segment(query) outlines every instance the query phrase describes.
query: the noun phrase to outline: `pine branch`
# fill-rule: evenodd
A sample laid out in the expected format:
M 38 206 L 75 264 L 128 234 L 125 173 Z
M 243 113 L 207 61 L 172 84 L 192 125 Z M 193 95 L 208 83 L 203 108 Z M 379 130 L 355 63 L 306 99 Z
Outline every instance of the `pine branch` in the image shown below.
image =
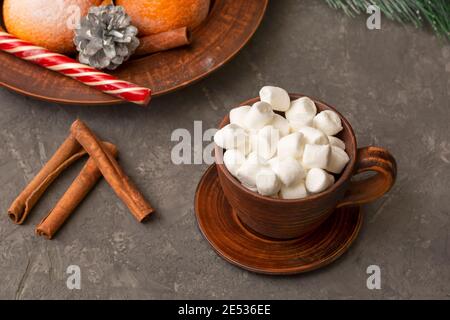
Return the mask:
M 358 14 L 365 13 L 368 5 L 375 5 L 379 7 L 381 12 L 390 19 L 403 23 L 411 23 L 417 27 L 422 27 L 426 24 L 430 26 L 437 34 L 450 40 L 450 0 L 324 0 L 333 8 L 342 10 L 348 15 L 353 17 Z

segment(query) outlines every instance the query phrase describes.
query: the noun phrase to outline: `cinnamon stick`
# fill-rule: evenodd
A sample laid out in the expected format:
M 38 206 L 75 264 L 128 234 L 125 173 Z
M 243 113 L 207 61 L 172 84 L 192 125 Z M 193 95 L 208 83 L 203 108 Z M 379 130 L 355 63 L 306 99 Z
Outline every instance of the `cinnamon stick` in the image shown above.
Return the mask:
M 79 142 L 94 161 L 107 182 L 108 182 L 118 196 L 125 204 L 140 223 L 155 211 L 133 184 L 115 159 L 99 141 L 93 132 L 80 120 L 76 120 L 71 127 L 71 133 Z
M 187 27 L 181 27 L 183 28 L 176 29 L 161 33 L 147 36 L 140 38 L 140 45 L 135 52 L 135 55 L 140 56 L 153 53 L 164 51 L 183 46 L 191 44 L 191 36 L 189 31 Z
M 73 136 L 69 136 L 46 164 L 36 176 L 25 188 L 13 202 L 8 210 L 8 215 L 14 223 L 19 224 L 23 223 L 31 210 L 51 183 L 58 177 L 60 173 L 81 157 L 87 154 Z
M 43 236 L 50 240 L 70 216 L 75 209 L 83 200 L 92 189 L 101 177 L 101 173 L 93 159 L 89 158 L 87 162 L 77 177 L 56 205 L 40 223 L 36 228 L 36 233 L 41 236 Z M 114 157 L 116 157 L 118 152 L 116 146 L 107 142 L 102 142 L 103 145 L 108 152 Z

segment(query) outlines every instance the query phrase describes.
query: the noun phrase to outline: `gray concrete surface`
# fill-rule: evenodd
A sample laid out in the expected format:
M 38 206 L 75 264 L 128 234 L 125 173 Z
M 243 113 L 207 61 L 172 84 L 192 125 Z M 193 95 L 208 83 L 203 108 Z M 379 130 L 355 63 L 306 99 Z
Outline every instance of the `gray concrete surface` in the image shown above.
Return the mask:
M 0 220 L 0 299 L 87 299 L 220 298 L 305 299 L 318 298 L 429 298 L 450 299 L 449 195 L 450 187 L 450 46 L 427 31 L 382 20 L 382 30 L 367 31 L 364 17 L 352 19 L 327 7 L 323 1 L 271 1 L 266 18 L 250 44 L 229 64 L 206 79 L 182 91 L 154 100 L 150 109 L 144 110 L 128 105 L 105 107 L 66 106 L 40 102 L 0 88 L 0 211 L 4 213 Z M 171 132 L 179 127 L 193 130 L 193 120 L 202 120 L 205 128 L 214 127 L 226 112 L 240 101 L 257 95 L 258 88 L 265 84 L 277 84 L 290 90 L 315 96 L 336 106 L 353 124 L 360 146 L 372 144 L 389 148 L 398 160 L 399 172 L 397 184 L 388 195 L 364 208 L 366 218 L 360 236 L 348 252 L 332 265 L 314 272 L 294 277 L 271 277 L 252 274 L 228 264 L 215 254 L 197 229 L 193 208 L 194 191 L 206 165 L 172 165 L 169 155 L 174 144 L 170 140 Z M 81 163 L 59 179 L 34 210 L 24 226 L 14 226 L 5 215 L 9 204 L 46 161 L 65 137 L 72 120 L 82 118 L 97 132 L 120 146 L 122 165 L 159 211 L 148 224 L 138 224 L 103 180 L 52 242 L 34 236 L 34 227 L 54 204 L 79 170 Z M 66 267 L 79 264 L 82 271 L 82 289 L 70 291 L 66 287 Z M 382 290 L 366 289 L 366 268 L 373 264 L 380 265 L 382 274 Z

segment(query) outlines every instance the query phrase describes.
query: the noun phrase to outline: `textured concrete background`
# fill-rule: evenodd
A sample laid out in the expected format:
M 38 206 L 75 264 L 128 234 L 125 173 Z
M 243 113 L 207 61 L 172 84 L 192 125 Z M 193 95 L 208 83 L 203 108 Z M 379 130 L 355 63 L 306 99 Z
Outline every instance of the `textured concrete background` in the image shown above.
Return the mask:
M 265 298 L 273 299 L 328 298 L 450 298 L 449 196 L 450 186 L 450 45 L 436 38 L 431 32 L 402 26 L 384 19 L 380 31 L 367 31 L 364 17 L 351 19 L 327 7 L 323 1 L 271 1 L 266 18 L 253 40 L 234 60 L 218 72 L 189 88 L 153 101 L 150 109 L 144 110 L 128 105 L 105 107 L 65 106 L 36 101 L 0 88 L 0 210 L 4 213 L 0 221 L 0 298 L 12 299 L 47 298 L 127 298 L 140 299 L 163 298 Z M 333 264 L 315 272 L 293 277 L 271 277 L 252 274 L 230 265 L 217 256 L 202 237 L 197 227 L 193 210 L 194 191 L 206 165 L 175 166 L 170 162 L 171 132 L 178 127 L 193 130 L 193 120 L 203 120 L 204 128 L 214 127 L 227 111 L 241 101 L 256 96 L 259 88 L 266 84 L 276 84 L 295 92 L 300 92 L 315 96 L 336 106 L 352 122 L 360 146 L 372 144 L 389 148 L 398 160 L 399 172 L 397 184 L 389 194 L 364 209 L 366 218 L 359 237 L 349 251 Z M 159 212 L 148 224 L 138 224 L 103 180 L 89 196 L 53 241 L 47 241 L 34 235 L 34 227 L 59 198 L 82 165 L 76 166 L 55 183 L 34 210 L 24 226 L 14 226 L 5 215 L 9 204 L 46 161 L 65 138 L 71 122 L 78 117 L 86 121 L 97 133 L 120 146 L 122 165 Z M 369 291 L 366 287 L 366 267 L 372 264 L 380 265 L 382 273 L 382 290 Z M 66 269 L 71 264 L 80 265 L 82 272 L 82 289 L 71 291 L 66 288 Z

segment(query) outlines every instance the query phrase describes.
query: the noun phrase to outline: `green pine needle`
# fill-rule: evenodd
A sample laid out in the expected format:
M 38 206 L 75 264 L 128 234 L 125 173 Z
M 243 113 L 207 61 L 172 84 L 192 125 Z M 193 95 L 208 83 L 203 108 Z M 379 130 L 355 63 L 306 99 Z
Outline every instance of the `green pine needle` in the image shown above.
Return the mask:
M 417 27 L 422 27 L 426 24 L 430 26 L 437 34 L 450 40 L 450 0 L 325 0 L 330 6 L 336 9 L 342 9 L 348 15 L 353 17 L 358 14 L 365 13 L 368 5 L 375 5 L 379 7 L 382 13 L 390 19 L 403 23 L 411 23 Z

